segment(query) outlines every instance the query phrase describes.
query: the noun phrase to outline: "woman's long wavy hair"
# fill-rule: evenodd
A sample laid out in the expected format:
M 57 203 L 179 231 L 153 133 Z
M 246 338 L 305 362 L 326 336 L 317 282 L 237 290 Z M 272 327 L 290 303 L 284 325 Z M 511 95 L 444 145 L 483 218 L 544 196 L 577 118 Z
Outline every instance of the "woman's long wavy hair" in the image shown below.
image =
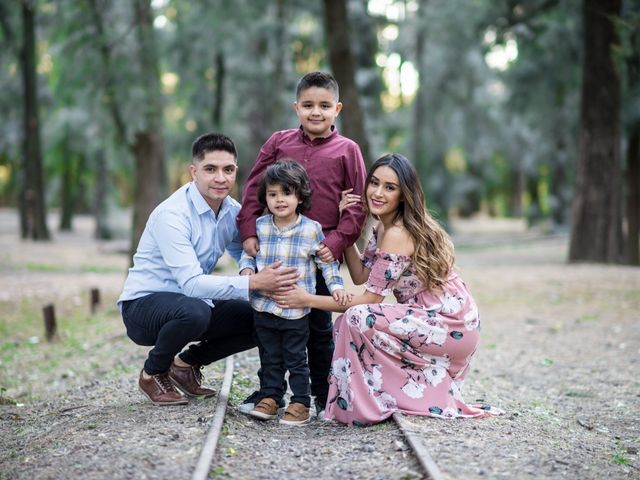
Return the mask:
M 386 166 L 392 169 L 398 176 L 401 193 L 400 203 L 394 221 L 400 220 L 411 236 L 414 242 L 414 252 L 412 257 L 415 264 L 417 276 L 429 290 L 438 290 L 446 281 L 454 263 L 454 246 L 448 234 L 436 220 L 431 216 L 426 207 L 423 189 L 415 169 L 407 158 L 399 154 L 388 154 L 378 159 L 369 170 L 365 185 L 366 193 L 372 177 L 378 167 Z M 368 200 L 365 204 L 368 211 Z

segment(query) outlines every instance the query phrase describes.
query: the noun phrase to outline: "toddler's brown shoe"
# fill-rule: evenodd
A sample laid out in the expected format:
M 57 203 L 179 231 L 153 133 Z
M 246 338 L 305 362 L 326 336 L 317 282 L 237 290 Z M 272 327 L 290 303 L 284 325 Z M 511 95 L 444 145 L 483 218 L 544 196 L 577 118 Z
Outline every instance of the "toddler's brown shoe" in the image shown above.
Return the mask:
M 284 417 L 278 422 L 281 424 L 297 426 L 303 425 L 309 423 L 310 420 L 309 407 L 307 407 L 301 403 L 290 403 L 285 412 Z
M 143 371 L 141 371 L 139 379 L 139 390 L 155 405 L 183 405 L 188 404 L 188 400 L 181 395 L 174 387 L 169 378 L 167 373 L 163 373 L 152 375 L 148 378 L 143 378 Z
M 186 395 L 190 397 L 210 397 L 216 394 L 215 390 L 203 387 L 202 386 L 203 376 L 201 372 L 202 366 L 198 365 L 193 365 L 186 367 L 179 367 L 172 361 L 168 374 L 172 383 Z
M 263 398 L 249 414 L 254 417 L 263 420 L 268 420 L 273 419 L 277 417 L 278 406 L 276 401 L 271 398 Z

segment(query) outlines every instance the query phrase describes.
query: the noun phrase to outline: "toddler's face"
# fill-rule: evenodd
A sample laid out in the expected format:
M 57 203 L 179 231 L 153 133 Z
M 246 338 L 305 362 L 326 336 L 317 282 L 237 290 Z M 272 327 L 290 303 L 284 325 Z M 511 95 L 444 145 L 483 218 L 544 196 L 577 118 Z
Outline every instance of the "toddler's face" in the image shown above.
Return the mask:
M 266 201 L 268 209 L 274 216 L 275 220 L 278 225 L 283 225 L 294 222 L 297 218 L 296 209 L 301 202 L 293 190 L 285 187 L 279 184 L 268 184 L 266 190 Z
M 312 139 L 329 136 L 331 128 L 342 107 L 342 103 L 336 101 L 334 94 L 326 88 L 312 87 L 302 91 L 298 99 L 294 104 L 294 108 L 297 114 L 299 120 L 306 134 Z

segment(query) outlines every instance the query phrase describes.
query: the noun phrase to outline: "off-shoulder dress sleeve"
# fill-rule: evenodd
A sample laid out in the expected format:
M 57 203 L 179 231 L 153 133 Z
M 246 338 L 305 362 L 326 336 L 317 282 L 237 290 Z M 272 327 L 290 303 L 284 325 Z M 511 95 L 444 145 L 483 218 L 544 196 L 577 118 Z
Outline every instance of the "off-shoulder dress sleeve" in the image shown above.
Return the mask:
M 367 290 L 382 296 L 386 296 L 393 293 L 393 289 L 402 274 L 411 264 L 411 257 L 403 255 L 384 252 L 376 248 L 368 280 L 365 286 Z
M 377 248 L 376 235 L 375 229 L 373 233 L 370 237 L 367 245 L 360 257 L 361 262 L 365 268 L 370 269 L 372 268 L 375 258 Z

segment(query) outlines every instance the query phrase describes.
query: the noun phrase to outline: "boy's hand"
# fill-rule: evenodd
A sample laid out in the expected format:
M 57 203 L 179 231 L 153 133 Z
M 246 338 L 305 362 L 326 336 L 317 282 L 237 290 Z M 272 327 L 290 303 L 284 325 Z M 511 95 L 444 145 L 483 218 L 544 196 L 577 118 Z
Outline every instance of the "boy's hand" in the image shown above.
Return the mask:
M 327 246 L 322 243 L 320 243 L 320 247 L 317 252 L 316 254 L 322 261 L 326 263 L 330 263 L 334 261 L 335 260 L 331 251 Z
M 243 248 L 246 253 L 252 257 L 256 257 L 259 250 L 259 242 L 257 236 L 253 236 L 246 239 L 243 243 Z
M 252 269 L 247 267 L 240 271 L 240 275 L 254 275 L 255 273 L 256 272 Z
M 343 289 L 338 289 L 333 292 L 332 295 L 333 298 L 339 305 L 344 306 L 349 302 L 352 296 L 352 294 L 350 294 Z

